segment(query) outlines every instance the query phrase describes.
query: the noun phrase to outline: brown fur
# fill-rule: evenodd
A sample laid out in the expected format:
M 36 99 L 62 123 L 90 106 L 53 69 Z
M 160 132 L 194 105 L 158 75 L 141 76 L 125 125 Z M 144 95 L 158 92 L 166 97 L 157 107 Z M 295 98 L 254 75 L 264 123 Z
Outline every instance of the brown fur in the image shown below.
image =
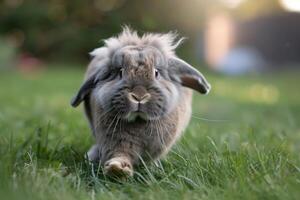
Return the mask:
M 179 43 L 173 44 L 173 35 L 150 34 L 139 38 L 136 33 L 126 29 L 119 37 L 106 40 L 106 46 L 91 53 L 95 56 L 88 67 L 85 77 L 85 82 L 71 104 L 76 107 L 83 100 L 85 104 L 84 109 L 94 135 L 96 142 L 87 155 L 91 161 L 100 161 L 104 168 L 106 174 L 115 174 L 132 175 L 134 166 L 140 163 L 140 160 L 155 160 L 166 154 L 181 135 L 188 124 L 191 116 L 192 91 L 186 87 L 197 90 L 201 93 L 208 93 L 210 86 L 202 75 L 188 64 L 176 57 L 173 51 Z M 120 78 L 113 78 L 105 82 L 103 77 L 108 69 L 112 71 L 116 70 L 118 66 Z M 132 123 L 126 116 L 135 114 L 139 116 L 144 114 L 147 118 L 136 117 Z M 161 78 L 156 76 L 158 72 L 157 67 L 163 67 L 165 71 Z M 137 102 L 144 109 L 137 112 L 133 109 Z M 123 109 L 124 105 L 130 114 L 126 115 Z M 144 97 L 148 97 L 143 102 L 138 99 Z M 120 102 L 122 106 L 115 103 Z M 101 83 L 97 82 L 98 78 Z

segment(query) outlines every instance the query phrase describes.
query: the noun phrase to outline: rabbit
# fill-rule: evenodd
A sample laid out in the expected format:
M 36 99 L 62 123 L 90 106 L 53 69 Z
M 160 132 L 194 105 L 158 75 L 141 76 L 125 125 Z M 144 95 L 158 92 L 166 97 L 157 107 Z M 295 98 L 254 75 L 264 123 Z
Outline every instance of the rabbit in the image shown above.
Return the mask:
M 75 108 L 82 102 L 84 103 L 84 110 L 96 143 L 87 153 L 88 159 L 93 162 L 100 162 L 106 175 L 113 175 L 132 176 L 134 172 L 133 167 L 138 165 L 142 161 L 157 160 L 167 153 L 183 132 L 191 118 L 192 89 L 206 95 L 210 90 L 211 86 L 202 74 L 190 65 L 176 56 L 175 50 L 182 41 L 182 39 L 175 42 L 177 35 L 172 33 L 160 34 L 146 34 L 139 36 L 137 32 L 125 27 L 117 37 L 112 37 L 104 41 L 104 46 L 91 51 L 92 60 L 88 66 L 83 84 L 70 103 Z

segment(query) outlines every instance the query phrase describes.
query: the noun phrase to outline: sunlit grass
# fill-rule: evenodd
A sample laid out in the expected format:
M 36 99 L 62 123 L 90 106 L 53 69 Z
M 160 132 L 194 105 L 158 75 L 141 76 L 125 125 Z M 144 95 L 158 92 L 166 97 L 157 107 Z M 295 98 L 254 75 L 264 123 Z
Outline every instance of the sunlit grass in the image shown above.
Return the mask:
M 266 76 L 228 77 L 217 75 L 207 76 L 214 88 L 208 96 L 194 95 L 192 120 L 184 136 L 165 159 L 158 163 L 145 164 L 140 166 L 133 177 L 126 181 L 112 180 L 102 174 L 102 169 L 87 162 L 84 158 L 85 153 L 93 142 L 86 121 L 80 109 L 70 108 L 69 101 L 80 84 L 84 71 L 76 70 L 52 70 L 29 75 L 14 73 L 1 73 L 0 79 L 0 199 L 126 199 L 130 198 L 143 199 L 279 199 L 298 199 L 300 194 L 300 106 L 300 97 L 298 93 L 298 74 L 278 74 Z
M 274 104 L 278 101 L 280 97 L 280 93 L 277 87 L 269 84 L 254 83 L 250 84 L 247 86 L 243 86 L 243 90 L 237 90 L 231 89 L 235 86 L 231 86 L 227 83 L 223 81 L 217 81 L 214 86 L 215 92 L 217 95 L 234 97 L 241 101 L 248 102 L 252 103 L 251 102 L 267 104 Z

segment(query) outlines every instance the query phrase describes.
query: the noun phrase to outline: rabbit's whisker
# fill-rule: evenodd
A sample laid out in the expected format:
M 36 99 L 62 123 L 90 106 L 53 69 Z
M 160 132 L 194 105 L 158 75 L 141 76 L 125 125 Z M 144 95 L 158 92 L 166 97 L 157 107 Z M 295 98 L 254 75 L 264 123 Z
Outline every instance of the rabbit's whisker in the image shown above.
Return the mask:
M 107 128 L 107 132 L 109 132 L 111 127 L 114 123 L 114 122 L 118 116 L 118 112 L 117 114 L 115 114 L 112 120 Z
M 165 142 L 163 134 L 162 126 L 160 120 L 157 120 L 158 134 L 161 141 L 161 143 L 164 147 L 165 146 Z
M 218 119 L 210 119 L 196 116 L 193 114 L 192 113 L 192 118 L 204 121 L 211 122 L 229 122 L 232 120 Z
M 98 121 L 101 121 L 102 116 L 103 117 L 113 110 L 115 108 L 111 108 L 109 109 L 101 114 L 102 115 L 97 116 Z M 105 117 L 105 119 L 106 119 L 106 118 Z
M 116 121 L 112 134 L 112 139 L 114 136 L 115 130 L 121 118 L 119 117 L 117 117 Z M 118 116 L 119 112 L 118 114 L 115 115 Z

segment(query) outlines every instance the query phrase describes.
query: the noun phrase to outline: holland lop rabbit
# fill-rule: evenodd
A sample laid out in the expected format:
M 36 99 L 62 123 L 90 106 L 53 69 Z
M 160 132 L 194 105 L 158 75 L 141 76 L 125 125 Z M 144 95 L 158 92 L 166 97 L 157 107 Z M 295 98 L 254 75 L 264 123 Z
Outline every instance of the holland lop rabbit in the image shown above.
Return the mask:
M 92 161 L 98 161 L 104 166 L 104 173 L 111 175 L 121 174 L 128 176 L 133 175 L 133 166 L 139 164 L 140 159 L 157 159 L 166 153 L 180 136 L 189 122 L 191 114 L 192 88 L 204 95 L 210 91 L 210 85 L 206 80 L 203 75 L 187 63 L 176 56 L 174 51 L 181 41 L 175 42 L 176 35 L 170 33 L 166 34 L 146 34 L 140 37 L 136 32 L 125 27 L 122 33 L 116 37 L 112 37 L 104 41 L 106 45 L 91 52 L 93 58 L 88 67 L 84 81 L 78 92 L 70 103 L 74 108 L 84 101 L 84 109 L 96 142 L 88 152 L 88 158 Z

